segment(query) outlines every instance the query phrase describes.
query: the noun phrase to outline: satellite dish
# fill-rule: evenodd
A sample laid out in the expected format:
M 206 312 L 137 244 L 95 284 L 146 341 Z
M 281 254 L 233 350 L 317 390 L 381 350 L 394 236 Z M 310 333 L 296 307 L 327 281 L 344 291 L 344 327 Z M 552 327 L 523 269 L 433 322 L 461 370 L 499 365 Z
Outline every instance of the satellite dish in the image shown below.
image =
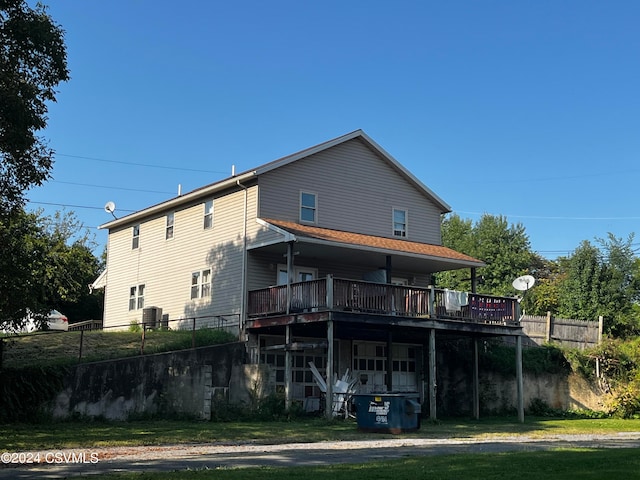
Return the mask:
M 512 282 L 512 286 L 519 291 L 526 291 L 532 287 L 535 283 L 535 278 L 530 275 L 524 275 L 517 278 Z
M 112 214 L 114 218 L 118 219 L 117 218 L 114 213 L 116 206 L 114 202 L 113 201 L 109 201 L 105 204 L 104 208 L 105 212 Z

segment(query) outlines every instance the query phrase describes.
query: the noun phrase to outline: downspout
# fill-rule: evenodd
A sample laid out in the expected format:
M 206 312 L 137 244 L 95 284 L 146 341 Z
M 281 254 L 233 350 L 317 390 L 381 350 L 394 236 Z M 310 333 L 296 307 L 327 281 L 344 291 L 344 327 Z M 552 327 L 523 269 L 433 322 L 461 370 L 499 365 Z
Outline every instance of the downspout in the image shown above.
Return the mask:
M 240 183 L 240 180 L 237 180 L 236 183 L 238 187 L 244 190 L 243 221 L 243 232 L 242 236 L 243 240 L 242 266 L 241 287 L 241 297 L 242 295 L 241 303 L 239 327 L 239 338 L 241 338 L 244 328 L 246 311 L 247 293 L 247 244 L 247 220 L 248 198 L 248 188 Z

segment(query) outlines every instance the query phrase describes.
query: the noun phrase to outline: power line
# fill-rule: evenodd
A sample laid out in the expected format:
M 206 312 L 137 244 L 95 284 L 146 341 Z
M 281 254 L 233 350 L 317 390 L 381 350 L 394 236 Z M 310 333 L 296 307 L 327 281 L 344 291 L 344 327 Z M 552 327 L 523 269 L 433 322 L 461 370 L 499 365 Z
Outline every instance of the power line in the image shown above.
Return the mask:
M 171 195 L 176 193 L 174 192 L 148 190 L 133 188 L 119 187 L 100 185 L 71 182 L 55 180 L 52 180 L 52 183 L 56 183 L 72 185 L 89 187 L 96 188 L 101 188 L 114 190 L 133 191 L 131 192 L 146 193 L 167 194 Z
M 478 215 L 480 216 L 484 215 L 499 216 L 515 218 L 535 219 L 550 220 L 570 220 L 593 221 L 610 221 L 614 220 L 618 221 L 635 220 L 640 220 L 640 216 L 622 217 L 572 217 L 550 216 L 523 215 L 511 214 L 501 214 L 497 215 L 486 212 L 457 211 L 456 213 L 461 213 L 471 215 Z
M 112 160 L 85 156 L 56 153 L 56 156 L 60 156 L 72 158 L 89 160 L 94 161 L 127 165 L 134 166 L 138 166 L 150 168 L 154 168 L 171 170 L 184 171 L 203 173 L 211 173 L 224 174 L 228 172 L 199 169 L 193 169 L 180 167 L 176 167 L 160 165 L 146 164 L 134 162 L 130 162 L 117 160 Z
M 34 204 L 41 205 L 58 206 L 68 208 L 78 208 L 87 209 L 100 210 L 104 210 L 104 207 L 100 207 L 81 205 L 64 204 L 60 203 L 47 202 L 29 201 L 29 203 Z M 133 210 L 121 209 L 119 207 L 118 211 L 132 213 L 137 210 Z

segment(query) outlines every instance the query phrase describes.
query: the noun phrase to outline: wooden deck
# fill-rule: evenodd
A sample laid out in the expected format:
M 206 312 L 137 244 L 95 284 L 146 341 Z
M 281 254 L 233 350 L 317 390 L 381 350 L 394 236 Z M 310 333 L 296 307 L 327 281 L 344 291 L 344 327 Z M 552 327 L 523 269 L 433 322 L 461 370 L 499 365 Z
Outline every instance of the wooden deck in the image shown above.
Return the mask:
M 387 317 L 403 317 L 413 319 L 454 320 L 476 324 L 518 326 L 518 301 L 512 297 L 502 297 L 441 289 L 383 284 L 336 278 L 328 275 L 326 278 L 291 284 L 289 288 L 285 285 L 250 291 L 248 297 L 248 320 L 269 317 L 317 312 L 346 312 Z

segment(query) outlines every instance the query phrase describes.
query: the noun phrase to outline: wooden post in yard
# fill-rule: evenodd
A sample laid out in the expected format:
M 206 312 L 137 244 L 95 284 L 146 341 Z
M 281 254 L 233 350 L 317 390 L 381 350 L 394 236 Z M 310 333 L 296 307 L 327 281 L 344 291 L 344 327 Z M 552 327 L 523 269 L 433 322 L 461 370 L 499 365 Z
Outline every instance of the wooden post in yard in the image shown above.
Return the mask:
M 333 419 L 333 370 L 334 348 L 334 325 L 332 320 L 327 320 L 327 354 L 326 377 L 325 415 L 327 419 Z
M 516 335 L 516 370 L 517 402 L 518 418 L 521 423 L 524 423 L 524 408 L 523 375 L 522 352 L 522 335 Z
M 551 320 L 551 312 L 547 310 L 546 321 L 546 335 L 545 340 L 547 343 L 551 341 L 551 331 L 552 327 Z
M 291 348 L 291 326 L 286 324 L 285 329 L 285 397 L 285 410 L 288 411 L 290 410 L 292 402 L 292 356 L 290 346 Z
M 145 336 L 146 334 L 146 323 L 143 322 L 142 325 L 141 343 L 141 347 L 140 354 L 143 355 L 144 355 Z
M 479 353 L 478 338 L 474 336 L 473 341 L 473 404 L 474 418 L 479 420 L 480 414 L 479 389 Z
M 436 363 L 435 340 L 435 329 L 430 329 L 429 334 L 429 398 L 430 416 L 430 420 L 436 420 L 437 416 L 436 413 Z
M 80 342 L 78 358 L 80 361 L 82 358 L 83 347 L 84 333 L 84 329 L 81 330 L 80 338 Z
M 597 340 L 598 345 L 600 345 L 602 341 L 603 331 L 603 316 L 599 316 L 598 319 L 598 342 Z

